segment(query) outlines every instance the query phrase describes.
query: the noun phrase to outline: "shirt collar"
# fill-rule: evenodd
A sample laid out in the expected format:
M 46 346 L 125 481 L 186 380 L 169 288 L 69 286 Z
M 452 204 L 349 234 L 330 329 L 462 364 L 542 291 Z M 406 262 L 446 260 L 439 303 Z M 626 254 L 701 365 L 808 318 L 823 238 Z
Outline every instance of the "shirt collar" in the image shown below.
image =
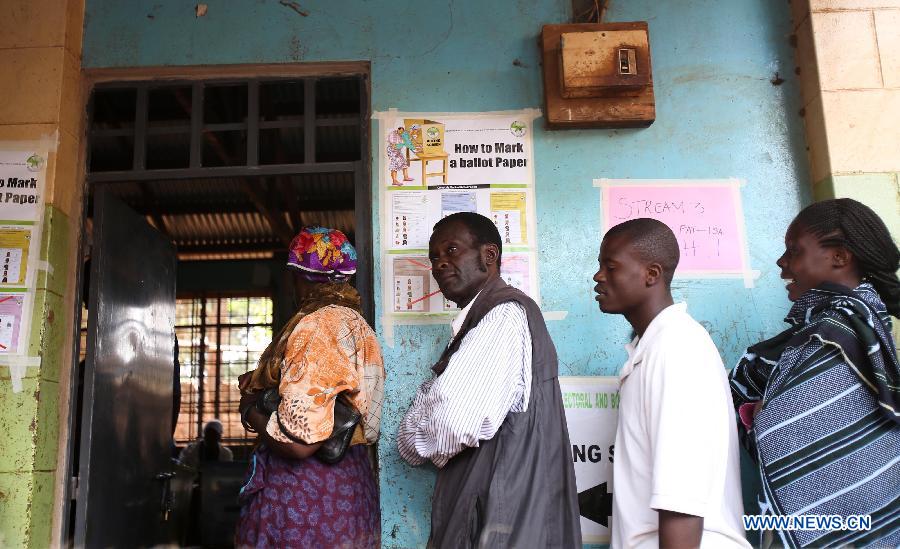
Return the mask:
M 624 346 L 628 355 L 628 359 L 622 368 L 619 375 L 620 383 L 624 382 L 625 378 L 632 373 L 635 367 L 641 363 L 644 351 L 646 347 L 656 334 L 668 326 L 680 322 L 679 317 L 687 313 L 687 305 L 684 301 L 668 306 L 657 314 L 648 326 L 642 336 L 635 336 L 633 340 Z
M 480 290 L 476 295 L 460 312 L 454 319 L 451 323 L 452 337 L 456 338 L 455 337 L 461 328 L 472 306 L 477 299 L 481 292 Z

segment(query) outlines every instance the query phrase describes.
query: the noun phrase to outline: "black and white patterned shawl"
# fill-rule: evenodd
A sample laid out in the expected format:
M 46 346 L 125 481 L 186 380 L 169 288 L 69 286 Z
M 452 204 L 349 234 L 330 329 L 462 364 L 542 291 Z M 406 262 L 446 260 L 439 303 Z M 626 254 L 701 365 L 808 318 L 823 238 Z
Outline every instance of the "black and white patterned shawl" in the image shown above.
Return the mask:
M 900 369 L 891 332 L 891 320 L 872 285 L 865 283 L 854 289 L 828 284 L 808 292 L 795 302 L 787 318 L 790 328 L 777 336 L 750 347 L 730 375 L 735 406 L 762 401 L 762 407 L 748 432 L 739 421 L 742 440 L 759 463 L 763 490 L 760 499 L 761 512 L 779 515 L 871 515 L 873 527 L 867 531 L 803 531 L 779 532 L 780 541 L 787 547 L 855 545 L 897 547 L 900 543 Z

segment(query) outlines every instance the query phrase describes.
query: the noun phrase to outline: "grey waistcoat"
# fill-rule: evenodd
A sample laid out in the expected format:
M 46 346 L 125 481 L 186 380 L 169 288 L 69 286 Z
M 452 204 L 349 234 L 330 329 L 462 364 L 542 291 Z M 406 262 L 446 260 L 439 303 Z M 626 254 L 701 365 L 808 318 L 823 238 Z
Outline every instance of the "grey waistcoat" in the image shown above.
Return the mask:
M 465 335 L 492 309 L 503 302 L 515 301 L 525 309 L 532 340 L 532 379 L 530 399 L 526 413 L 509 413 L 493 439 L 480 442 L 479 447 L 466 449 L 455 456 L 438 472 L 433 501 L 429 547 L 447 549 L 475 547 L 568 548 L 581 547 L 580 521 L 571 448 L 558 380 L 557 355 L 538 306 L 531 298 L 497 278 L 489 282 L 477 297 L 457 335 L 432 369 L 440 376 Z

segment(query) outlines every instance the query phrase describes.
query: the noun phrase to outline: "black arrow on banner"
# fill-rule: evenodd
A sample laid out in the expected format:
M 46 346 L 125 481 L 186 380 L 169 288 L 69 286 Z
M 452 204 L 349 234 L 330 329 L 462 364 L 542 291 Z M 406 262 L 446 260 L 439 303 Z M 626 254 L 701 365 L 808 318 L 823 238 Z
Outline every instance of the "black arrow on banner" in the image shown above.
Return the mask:
M 605 527 L 609 527 L 608 517 L 612 516 L 612 502 L 613 496 L 612 492 L 607 493 L 607 483 L 603 482 L 578 494 L 579 511 L 580 515 Z

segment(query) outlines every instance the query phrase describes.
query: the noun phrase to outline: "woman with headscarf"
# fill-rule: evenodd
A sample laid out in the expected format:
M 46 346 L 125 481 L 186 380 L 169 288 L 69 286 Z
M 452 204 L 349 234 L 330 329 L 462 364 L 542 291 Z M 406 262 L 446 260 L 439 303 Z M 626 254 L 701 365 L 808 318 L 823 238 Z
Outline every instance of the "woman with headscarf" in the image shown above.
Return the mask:
M 793 305 L 785 320 L 792 326 L 779 335 L 750 347 L 730 376 L 743 442 L 758 463 L 762 488 L 759 500 L 762 514 L 788 516 L 793 523 L 763 533 L 763 546 L 808 547 L 900 547 L 900 372 L 889 314 L 900 315 L 900 283 L 895 273 L 900 265 L 900 253 L 883 221 L 868 207 L 849 198 L 818 202 L 802 210 L 788 228 L 785 238 L 786 251 L 777 262 Z M 830 521 L 813 523 L 813 529 L 803 529 L 802 516 L 818 515 Z M 869 516 L 869 528 L 856 518 Z
M 356 269 L 356 252 L 342 232 L 320 227 L 305 228 L 291 243 L 287 265 L 293 269 L 299 309 L 263 353 L 256 369 L 240 377 L 241 411 L 246 424 L 259 434 L 259 443 L 252 456 L 247 480 L 240 493 L 241 508 L 235 543 L 240 547 L 378 547 L 380 543 L 380 517 L 377 485 L 366 447 L 376 442 L 379 432 L 384 375 L 381 351 L 373 332 L 360 313 L 360 296 L 348 281 Z M 333 433 L 336 401 L 341 393 L 362 416 L 344 456 L 336 464 L 328 464 L 316 457 L 316 453 Z M 257 401 L 267 389 L 277 387 L 280 401 L 271 416 L 260 410 Z

